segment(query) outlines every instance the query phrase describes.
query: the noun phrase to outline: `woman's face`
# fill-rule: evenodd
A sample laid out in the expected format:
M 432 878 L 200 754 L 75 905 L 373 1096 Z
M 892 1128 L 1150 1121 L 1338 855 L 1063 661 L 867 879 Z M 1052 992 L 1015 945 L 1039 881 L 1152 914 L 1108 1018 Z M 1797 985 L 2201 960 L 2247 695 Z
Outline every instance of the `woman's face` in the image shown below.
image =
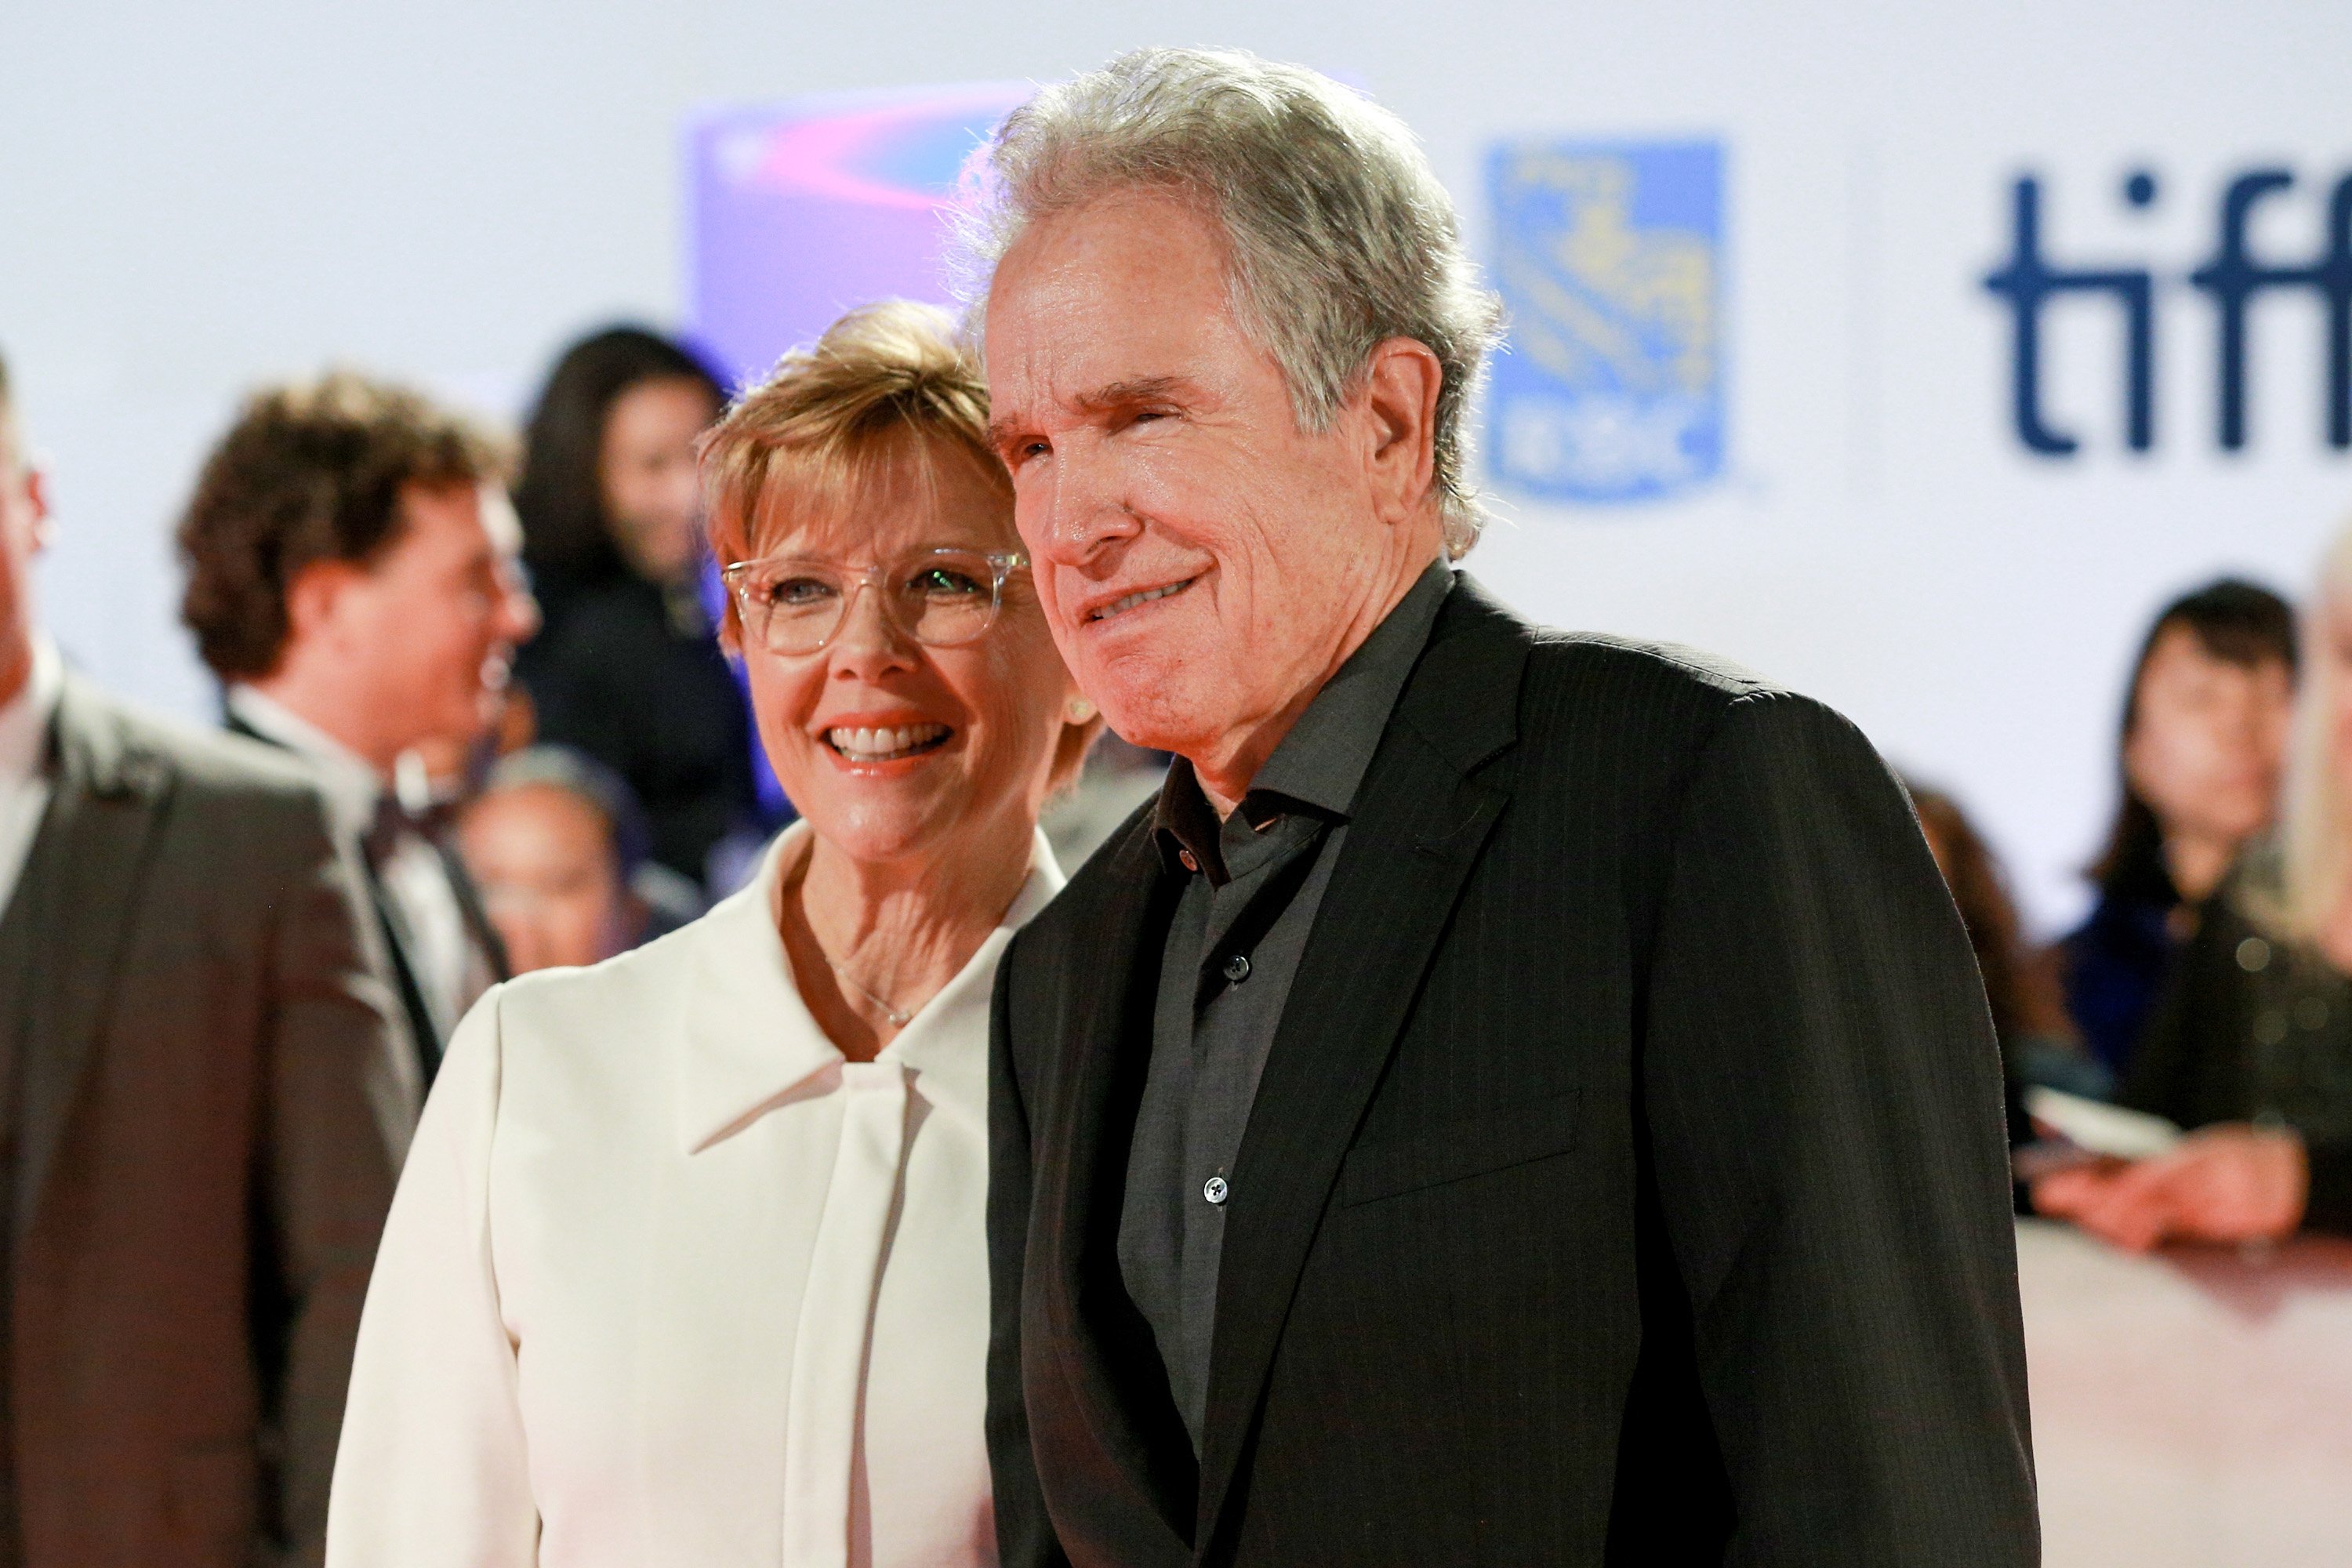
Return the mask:
M 719 412 L 707 386 L 693 378 L 670 377 L 636 383 L 614 399 L 605 416 L 599 455 L 599 485 L 616 546 L 636 573 L 656 582 L 674 582 L 682 576 L 698 558 L 702 525 L 701 499 L 694 443 Z
M 757 725 L 780 784 L 818 837 L 862 863 L 929 859 L 957 836 L 978 832 L 1018 835 L 1024 844 L 1045 799 L 1074 687 L 1054 646 L 1026 566 L 1007 576 L 997 617 L 977 642 L 952 647 L 926 647 L 891 625 L 872 588 L 858 592 L 831 641 L 813 655 L 782 656 L 767 651 L 746 626 L 744 655 Z M 923 551 L 948 547 L 989 553 L 1017 549 L 1008 499 L 983 479 L 976 459 L 942 450 L 928 484 L 911 449 L 849 507 L 843 520 L 762 539 L 760 556 L 803 556 L 856 569 L 898 567 Z
M 2216 658 L 2191 627 L 2176 625 L 2160 633 L 2141 674 L 2124 763 L 2131 785 L 2154 812 L 2167 837 L 2184 833 L 2236 844 L 2267 826 L 2274 812 L 2293 699 L 2291 677 L 2284 661 L 2269 658 L 2251 666 Z

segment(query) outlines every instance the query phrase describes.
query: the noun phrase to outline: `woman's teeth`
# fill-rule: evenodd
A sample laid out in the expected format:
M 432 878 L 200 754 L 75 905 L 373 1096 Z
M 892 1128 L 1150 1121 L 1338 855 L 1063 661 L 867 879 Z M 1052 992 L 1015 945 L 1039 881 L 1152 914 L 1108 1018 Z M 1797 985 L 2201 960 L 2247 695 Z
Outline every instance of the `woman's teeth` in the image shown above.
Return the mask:
M 929 749 L 949 736 L 950 727 L 933 722 L 888 728 L 838 727 L 826 731 L 825 739 L 836 751 L 853 762 L 870 763 L 895 760 Z
M 1109 618 L 1144 604 L 1171 595 L 1189 586 L 1192 580 L 1185 581 L 1136 593 L 1117 600 L 1096 613 L 1094 619 Z

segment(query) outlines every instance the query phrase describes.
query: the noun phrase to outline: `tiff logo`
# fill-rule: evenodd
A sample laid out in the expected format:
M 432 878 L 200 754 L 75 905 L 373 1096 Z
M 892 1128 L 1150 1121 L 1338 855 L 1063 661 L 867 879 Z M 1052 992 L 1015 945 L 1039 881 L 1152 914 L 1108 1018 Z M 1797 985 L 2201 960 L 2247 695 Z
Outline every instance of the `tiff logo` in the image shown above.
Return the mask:
M 2268 290 L 2309 289 L 2326 303 L 2326 418 L 2328 444 L 2338 450 L 2352 447 L 2352 174 L 2338 180 L 2328 199 L 2324 254 L 2302 264 L 2260 260 L 2249 251 L 2248 229 L 2256 206 L 2295 184 L 2291 171 L 2268 168 L 2243 173 L 2226 184 L 2218 207 L 2216 245 L 2210 259 L 2186 279 L 2212 300 L 2216 321 L 2216 437 L 2221 449 L 2235 451 L 2246 445 L 2247 323 L 2251 301 Z M 2078 439 L 2048 421 L 2042 405 L 2042 310 L 2053 295 L 2109 296 L 2122 310 L 2125 345 L 2122 384 L 2126 445 L 2143 452 L 2154 445 L 2156 276 L 2148 268 L 2063 268 L 2045 258 L 2041 242 L 2042 187 L 2039 179 L 2026 175 L 2012 187 L 2012 249 L 2007 262 L 1983 279 L 1984 287 L 2007 301 L 2013 326 L 2013 420 L 2018 438 L 2034 453 L 2063 458 L 2078 451 Z M 2146 209 L 2159 197 L 2157 177 L 2142 170 L 2123 182 L 2124 202 Z

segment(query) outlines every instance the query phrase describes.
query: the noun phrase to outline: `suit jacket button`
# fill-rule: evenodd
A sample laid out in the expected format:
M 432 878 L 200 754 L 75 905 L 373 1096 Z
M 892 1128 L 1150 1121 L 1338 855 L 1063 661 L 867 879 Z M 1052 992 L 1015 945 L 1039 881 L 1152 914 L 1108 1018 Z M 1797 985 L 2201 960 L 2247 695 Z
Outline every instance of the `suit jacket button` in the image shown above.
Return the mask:
M 1230 983 L 1238 984 L 1245 980 L 1251 973 L 1251 963 L 1246 954 L 1236 952 L 1229 955 L 1223 967 L 1223 975 Z
M 1221 1176 L 1212 1176 L 1205 1183 L 1202 1190 L 1204 1198 L 1212 1205 L 1223 1205 L 1230 1195 L 1228 1183 Z

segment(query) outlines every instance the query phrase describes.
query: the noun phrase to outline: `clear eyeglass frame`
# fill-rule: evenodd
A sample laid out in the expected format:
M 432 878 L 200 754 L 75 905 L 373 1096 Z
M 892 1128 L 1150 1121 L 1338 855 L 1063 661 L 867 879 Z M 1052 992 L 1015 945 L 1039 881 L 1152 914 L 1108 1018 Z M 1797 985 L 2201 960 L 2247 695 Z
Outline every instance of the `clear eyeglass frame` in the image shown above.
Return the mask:
M 942 547 L 914 552 L 888 567 L 855 567 L 816 557 L 772 556 L 729 563 L 720 574 L 741 619 L 745 643 L 782 657 L 803 657 L 823 651 L 848 621 L 859 596 L 869 588 L 877 589 L 885 617 L 896 631 L 926 647 L 966 647 L 985 636 L 1001 613 L 1004 584 L 1013 572 L 1029 563 L 1024 552 L 987 552 Z M 797 606 L 778 605 L 777 591 L 794 585 L 831 592 L 831 600 L 811 599 Z M 919 581 L 936 573 L 964 579 L 968 590 L 946 582 L 909 593 Z

